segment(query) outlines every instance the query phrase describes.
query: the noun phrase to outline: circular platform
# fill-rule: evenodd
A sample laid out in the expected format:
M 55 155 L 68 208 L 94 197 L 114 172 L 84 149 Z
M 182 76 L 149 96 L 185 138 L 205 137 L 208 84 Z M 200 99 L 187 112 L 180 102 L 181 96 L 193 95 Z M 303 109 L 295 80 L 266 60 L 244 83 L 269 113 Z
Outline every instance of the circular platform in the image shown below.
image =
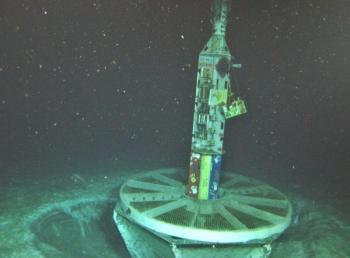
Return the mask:
M 265 183 L 243 176 L 227 172 L 222 172 L 220 191 L 220 198 L 216 200 L 195 200 L 185 195 L 185 185 L 187 174 L 186 169 L 162 169 L 141 174 L 132 177 L 123 184 L 120 190 L 120 208 L 128 219 L 144 227 L 159 233 L 181 238 L 209 243 L 249 243 L 256 242 L 261 243 L 270 242 L 281 234 L 290 224 L 292 211 L 290 203 L 282 193 Z

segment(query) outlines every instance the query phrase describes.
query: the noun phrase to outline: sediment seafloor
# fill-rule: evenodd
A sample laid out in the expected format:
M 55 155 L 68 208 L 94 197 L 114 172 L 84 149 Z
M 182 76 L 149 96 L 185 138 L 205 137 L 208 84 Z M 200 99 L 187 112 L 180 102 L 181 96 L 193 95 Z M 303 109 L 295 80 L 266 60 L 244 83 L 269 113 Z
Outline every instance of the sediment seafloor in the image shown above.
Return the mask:
M 112 212 L 117 200 L 118 190 L 121 184 L 129 174 L 142 173 L 142 171 L 120 171 L 104 170 L 91 173 L 64 173 L 60 175 L 32 178 L 28 177 L 10 181 L 0 187 L 0 257 L 21 257 L 25 258 L 56 257 L 130 257 L 124 244 L 112 220 Z M 323 203 L 322 200 L 311 200 L 302 197 L 302 191 L 298 189 L 298 195 L 278 185 L 272 185 L 286 194 L 293 204 L 293 217 L 291 226 L 278 240 L 273 243 L 270 257 L 275 258 L 288 257 L 299 258 L 310 257 L 341 258 L 350 257 L 350 225 L 345 218 L 333 207 Z

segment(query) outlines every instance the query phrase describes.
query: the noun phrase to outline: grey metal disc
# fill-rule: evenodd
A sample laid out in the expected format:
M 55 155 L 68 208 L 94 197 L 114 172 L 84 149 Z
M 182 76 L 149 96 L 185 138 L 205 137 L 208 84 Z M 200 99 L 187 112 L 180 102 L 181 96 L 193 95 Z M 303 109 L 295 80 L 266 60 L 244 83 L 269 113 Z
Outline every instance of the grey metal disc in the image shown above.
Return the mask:
M 220 198 L 216 200 L 195 200 L 185 195 L 185 186 L 187 171 L 183 169 L 161 169 L 155 171 L 151 171 L 132 177 L 123 184 L 120 190 L 120 207 L 129 219 L 142 226 L 156 232 L 176 237 L 197 241 L 201 241 L 209 243 L 233 243 L 268 242 L 280 235 L 290 224 L 292 211 L 291 204 L 283 194 L 274 188 L 262 182 L 240 175 L 226 172 L 222 173 L 220 193 Z

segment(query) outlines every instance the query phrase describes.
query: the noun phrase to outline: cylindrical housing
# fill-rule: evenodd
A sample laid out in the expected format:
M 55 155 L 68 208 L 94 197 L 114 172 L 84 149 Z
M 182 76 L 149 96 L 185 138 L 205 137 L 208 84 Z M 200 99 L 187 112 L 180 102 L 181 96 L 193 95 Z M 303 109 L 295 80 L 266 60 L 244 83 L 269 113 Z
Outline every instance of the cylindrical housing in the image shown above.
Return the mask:
M 210 155 L 206 154 L 192 153 L 191 158 L 189 172 L 188 191 L 188 195 L 201 200 L 216 199 L 219 197 L 219 184 L 221 169 L 221 155 L 215 154 Z
M 191 154 L 187 194 L 192 197 L 200 200 L 217 199 L 219 196 L 219 182 L 221 170 L 221 160 L 223 152 L 223 143 L 225 123 L 225 114 L 224 109 L 227 105 L 227 100 L 231 93 L 230 82 L 230 70 L 233 57 L 231 56 L 224 36 L 226 28 L 227 16 L 229 9 L 229 0 L 214 0 L 212 6 L 212 22 L 214 29 L 214 33 L 199 55 L 198 63 L 193 124 Z

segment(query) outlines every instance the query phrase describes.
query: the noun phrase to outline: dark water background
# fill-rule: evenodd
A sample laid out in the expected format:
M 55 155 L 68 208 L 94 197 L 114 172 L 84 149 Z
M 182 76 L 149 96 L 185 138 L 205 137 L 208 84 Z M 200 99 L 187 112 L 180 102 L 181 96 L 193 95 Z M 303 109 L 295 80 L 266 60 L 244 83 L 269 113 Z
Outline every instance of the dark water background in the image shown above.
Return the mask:
M 22 177 L 34 177 L 70 173 L 75 170 L 88 173 L 98 167 L 119 169 L 128 168 L 142 169 L 171 166 L 187 167 L 190 150 L 196 69 L 198 54 L 211 35 L 210 1 L 150 0 L 107 0 L 93 1 L 89 0 L 35 1 L 3 0 L 0 4 L 0 146 L 1 183 L 6 184 L 20 181 Z M 261 176 L 327 198 L 349 201 L 350 143 L 350 72 L 350 2 L 345 0 L 265 1 L 233 1 L 227 35 L 228 46 L 244 69 L 234 74 L 240 86 L 234 88 L 247 102 L 249 113 L 243 117 L 229 121 L 226 126 L 224 168 L 229 169 L 250 166 L 261 169 Z

